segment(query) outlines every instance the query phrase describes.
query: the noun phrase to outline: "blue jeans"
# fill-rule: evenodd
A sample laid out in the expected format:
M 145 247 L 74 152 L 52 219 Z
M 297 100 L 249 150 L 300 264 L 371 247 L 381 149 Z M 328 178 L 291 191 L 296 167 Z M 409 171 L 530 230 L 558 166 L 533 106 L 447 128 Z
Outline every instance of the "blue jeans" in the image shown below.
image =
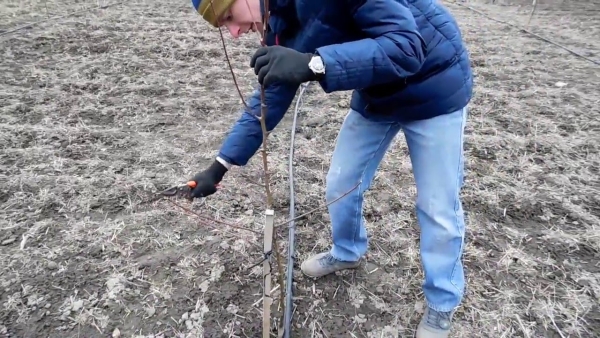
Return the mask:
M 463 142 L 467 111 L 466 107 L 453 113 L 424 120 L 405 123 L 371 121 L 351 109 L 344 121 L 338 136 L 327 178 L 326 198 L 328 203 L 346 193 L 361 182 L 357 188 L 328 207 L 332 225 L 333 245 L 330 253 L 336 259 L 346 261 L 356 261 L 367 252 L 368 240 L 362 213 L 363 194 L 370 186 L 375 173 L 390 144 L 400 130 L 404 133 L 410 155 L 417 191 L 416 206 L 417 218 L 420 228 L 420 254 L 425 277 L 423 289 L 429 307 L 438 311 L 451 311 L 460 304 L 465 286 L 462 258 L 465 230 L 463 210 L 459 195 L 463 182 Z

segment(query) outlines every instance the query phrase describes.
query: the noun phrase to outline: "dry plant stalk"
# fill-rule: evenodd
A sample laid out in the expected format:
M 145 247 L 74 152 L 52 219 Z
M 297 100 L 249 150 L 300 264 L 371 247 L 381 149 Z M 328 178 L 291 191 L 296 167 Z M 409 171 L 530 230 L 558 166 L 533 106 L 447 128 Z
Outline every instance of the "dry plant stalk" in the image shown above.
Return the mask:
M 532 9 L 529 16 L 526 26 L 529 26 L 530 23 L 536 9 L 537 5 L 537 0 L 533 0 L 532 3 Z

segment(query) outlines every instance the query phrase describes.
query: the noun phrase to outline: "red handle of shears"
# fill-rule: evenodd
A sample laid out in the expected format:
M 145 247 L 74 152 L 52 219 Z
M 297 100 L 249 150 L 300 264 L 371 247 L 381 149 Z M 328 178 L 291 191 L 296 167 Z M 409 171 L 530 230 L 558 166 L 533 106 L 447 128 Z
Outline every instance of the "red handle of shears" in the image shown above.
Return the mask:
M 197 185 L 198 184 L 194 181 L 188 181 L 186 185 L 192 189 L 194 189 Z M 221 188 L 221 185 L 220 184 L 216 184 L 215 187 L 217 188 Z

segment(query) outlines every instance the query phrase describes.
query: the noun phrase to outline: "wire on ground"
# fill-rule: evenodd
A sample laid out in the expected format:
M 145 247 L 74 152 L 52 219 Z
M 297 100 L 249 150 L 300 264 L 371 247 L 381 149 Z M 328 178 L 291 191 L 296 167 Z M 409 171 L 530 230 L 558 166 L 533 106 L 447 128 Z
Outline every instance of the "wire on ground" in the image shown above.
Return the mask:
M 600 66 L 600 62 L 585 56 L 569 48 L 533 32 L 527 29 L 520 27 L 516 25 L 493 17 L 485 13 L 470 6 L 459 3 L 452 1 L 448 1 L 450 3 L 469 10 L 474 12 L 487 18 L 491 20 L 514 28 L 520 31 L 535 37 L 543 41 L 553 45 L 562 49 L 578 57 L 595 64 Z

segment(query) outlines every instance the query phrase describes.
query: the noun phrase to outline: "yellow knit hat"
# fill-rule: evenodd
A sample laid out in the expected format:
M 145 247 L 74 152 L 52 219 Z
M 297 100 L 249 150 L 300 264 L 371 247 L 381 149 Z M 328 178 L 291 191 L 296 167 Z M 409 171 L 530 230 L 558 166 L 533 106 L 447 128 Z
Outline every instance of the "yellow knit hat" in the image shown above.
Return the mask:
M 210 24 L 215 27 L 218 27 L 218 21 L 227 11 L 236 0 L 192 0 L 192 3 L 197 12 Z

